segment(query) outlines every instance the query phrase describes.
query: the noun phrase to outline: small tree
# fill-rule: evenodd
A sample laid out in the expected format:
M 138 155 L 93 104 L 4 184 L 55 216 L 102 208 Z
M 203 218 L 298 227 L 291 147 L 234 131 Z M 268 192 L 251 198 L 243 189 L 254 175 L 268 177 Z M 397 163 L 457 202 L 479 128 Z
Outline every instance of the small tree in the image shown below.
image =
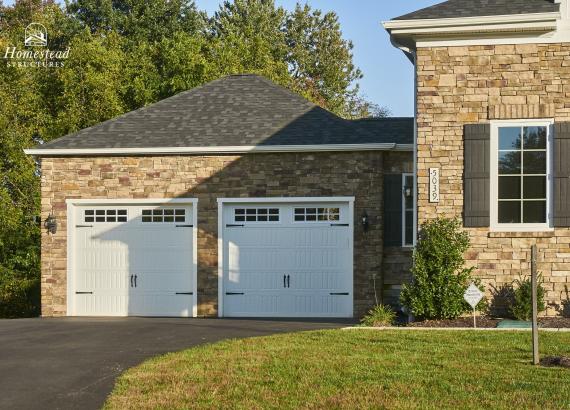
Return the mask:
M 511 313 L 515 319 L 523 321 L 530 321 L 532 318 L 532 283 L 530 277 L 522 277 L 514 281 L 515 288 L 514 291 L 514 295 L 510 309 Z M 545 290 L 542 285 L 543 281 L 542 276 L 538 274 L 537 287 L 537 303 L 538 313 L 542 312 L 546 309 L 545 298 Z
M 423 319 L 453 319 L 470 310 L 469 306 L 464 300 L 463 295 L 472 280 L 471 275 L 474 268 L 464 268 L 465 261 L 463 255 L 470 245 L 469 234 L 460 229 L 460 221 L 456 219 L 439 218 L 424 223 L 421 227 L 417 246 L 414 253 L 414 262 L 411 272 L 413 276 L 413 282 L 403 286 L 400 301 L 412 313 L 417 317 Z

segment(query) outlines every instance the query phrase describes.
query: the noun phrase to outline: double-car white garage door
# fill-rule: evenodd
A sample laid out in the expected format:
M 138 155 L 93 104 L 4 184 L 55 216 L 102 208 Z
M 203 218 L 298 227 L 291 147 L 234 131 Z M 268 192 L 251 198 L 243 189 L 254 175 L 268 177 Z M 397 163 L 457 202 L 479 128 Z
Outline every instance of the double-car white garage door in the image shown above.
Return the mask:
M 219 315 L 231 317 L 353 317 L 353 220 L 351 199 L 330 199 L 280 200 L 252 199 L 248 200 L 220 200 L 219 211 Z M 70 223 L 68 292 L 69 314 L 80 316 L 195 316 L 197 303 L 196 201 L 177 200 L 163 203 L 104 203 L 76 201 L 69 206 Z

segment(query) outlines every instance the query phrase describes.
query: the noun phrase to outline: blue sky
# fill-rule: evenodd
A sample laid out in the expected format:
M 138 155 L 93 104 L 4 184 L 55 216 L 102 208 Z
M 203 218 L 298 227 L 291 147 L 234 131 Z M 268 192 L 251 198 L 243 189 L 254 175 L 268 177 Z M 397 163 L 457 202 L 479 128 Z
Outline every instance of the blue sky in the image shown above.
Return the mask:
M 302 3 L 307 2 L 312 8 L 336 12 L 339 17 L 344 37 L 353 41 L 354 45 L 354 57 L 356 65 L 363 71 L 364 77 L 360 82 L 362 93 L 370 100 L 376 103 L 389 108 L 392 116 L 413 116 L 413 66 L 402 53 L 391 45 L 387 34 L 381 25 L 381 22 L 403 14 L 441 2 L 443 0 L 275 0 L 276 4 L 291 10 L 298 1 Z M 219 7 L 223 0 L 195 0 L 199 8 L 206 11 L 211 16 Z M 14 0 L 6 0 L 4 4 L 12 4 Z
M 392 116 L 413 116 L 413 66 L 405 56 L 391 45 L 387 34 L 381 25 L 381 22 L 403 14 L 441 2 L 443 0 L 308 0 L 307 2 L 312 8 L 336 12 L 339 17 L 344 37 L 353 41 L 354 45 L 354 57 L 356 65 L 363 71 L 364 77 L 360 82 L 362 92 L 369 100 L 389 108 Z M 195 0 L 199 8 L 207 11 L 210 16 L 218 9 L 221 0 Z M 288 9 L 293 9 L 298 0 L 275 0 L 277 4 Z

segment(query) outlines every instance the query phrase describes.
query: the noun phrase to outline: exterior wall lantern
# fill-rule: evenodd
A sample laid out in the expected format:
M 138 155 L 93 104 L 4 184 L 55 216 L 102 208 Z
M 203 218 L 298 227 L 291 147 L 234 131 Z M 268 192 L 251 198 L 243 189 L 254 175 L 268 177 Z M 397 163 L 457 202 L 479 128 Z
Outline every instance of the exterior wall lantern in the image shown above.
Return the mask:
M 404 196 L 407 198 L 411 198 L 412 196 L 412 188 L 408 186 L 405 186 L 404 189 Z
M 367 232 L 369 227 L 369 219 L 368 215 L 366 211 L 364 211 L 361 218 L 361 222 L 364 232 Z
M 54 234 L 57 232 L 57 221 L 55 217 L 51 214 L 50 214 L 44 222 L 44 226 L 47 230 L 49 233 Z

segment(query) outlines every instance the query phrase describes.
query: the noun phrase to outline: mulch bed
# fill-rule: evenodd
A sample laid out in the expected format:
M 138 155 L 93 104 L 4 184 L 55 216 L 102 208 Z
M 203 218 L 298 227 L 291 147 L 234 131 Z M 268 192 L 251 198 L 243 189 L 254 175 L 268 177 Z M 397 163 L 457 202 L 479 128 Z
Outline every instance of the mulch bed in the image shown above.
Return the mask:
M 540 360 L 540 364 L 543 366 L 552 367 L 561 367 L 570 368 L 570 357 L 566 357 L 548 356 L 549 357 L 545 357 Z
M 440 327 L 444 328 L 463 327 L 473 327 L 473 317 L 465 317 L 451 320 L 432 320 L 413 322 L 406 325 L 409 327 Z M 570 328 L 570 318 L 555 317 L 557 318 L 539 318 L 539 326 L 543 328 Z M 482 316 L 477 318 L 477 327 L 484 328 L 495 328 L 501 319 L 499 319 Z

